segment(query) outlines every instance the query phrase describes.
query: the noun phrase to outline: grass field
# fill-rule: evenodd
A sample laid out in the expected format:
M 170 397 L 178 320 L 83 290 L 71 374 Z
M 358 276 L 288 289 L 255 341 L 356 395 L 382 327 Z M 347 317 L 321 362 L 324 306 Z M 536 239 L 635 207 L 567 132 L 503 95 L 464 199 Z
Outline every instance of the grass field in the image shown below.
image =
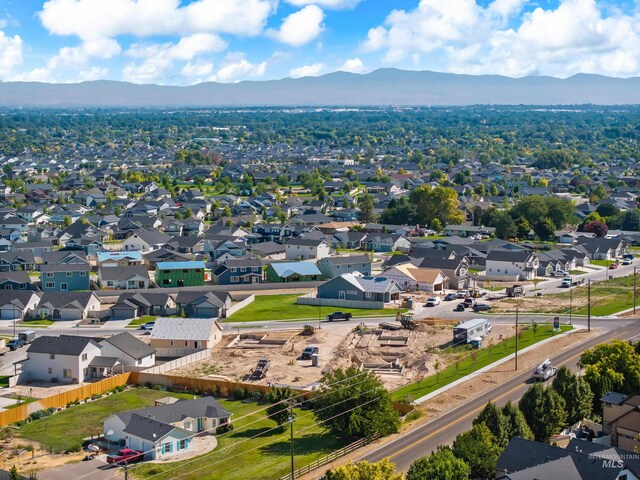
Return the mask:
M 301 294 L 289 294 L 285 295 L 256 295 L 254 302 L 251 303 L 226 319 L 225 322 L 241 322 L 275 320 L 294 320 L 301 319 L 318 320 L 319 317 L 324 320 L 327 315 L 336 311 L 350 312 L 355 317 L 365 317 L 396 316 L 397 310 L 393 309 L 385 309 L 381 310 L 371 309 L 360 309 L 325 306 L 298 305 L 295 303 L 296 299 Z
M 50 416 L 34 421 L 23 426 L 17 432 L 18 436 L 39 442 L 54 451 L 62 451 L 82 443 L 82 439 L 102 432 L 102 420 L 115 413 L 132 409 L 141 408 L 153 405 L 156 399 L 167 396 L 167 392 L 148 389 L 132 389 L 90 402 L 75 406 Z M 182 398 L 194 398 L 190 395 L 174 393 L 170 395 Z
M 615 263 L 615 261 L 609 260 L 591 260 L 590 264 L 603 267 L 608 267 L 611 263 Z
M 510 337 L 492 346 L 486 346 L 479 350 L 469 351 L 468 355 L 441 371 L 438 375 L 434 374 L 392 392 L 392 399 L 397 400 L 407 399 L 411 401 L 415 400 L 474 372 L 490 364 L 515 352 L 515 337 Z M 521 331 L 521 336 L 518 340 L 518 346 L 519 350 L 543 340 L 554 336 L 559 333 L 571 330 L 573 327 L 566 325 L 561 326 L 561 332 L 554 332 L 552 326 L 540 325 L 534 335 L 533 329 L 527 327 Z M 459 347 L 453 351 L 459 354 Z
M 126 328 L 138 328 L 142 325 L 148 322 L 155 321 L 157 317 L 149 315 L 145 315 L 138 318 L 134 319 L 128 324 Z
M 37 318 L 39 319 L 23 320 L 17 324 L 23 326 L 35 326 L 44 327 L 52 325 L 54 321 L 47 319 L 41 319 Z

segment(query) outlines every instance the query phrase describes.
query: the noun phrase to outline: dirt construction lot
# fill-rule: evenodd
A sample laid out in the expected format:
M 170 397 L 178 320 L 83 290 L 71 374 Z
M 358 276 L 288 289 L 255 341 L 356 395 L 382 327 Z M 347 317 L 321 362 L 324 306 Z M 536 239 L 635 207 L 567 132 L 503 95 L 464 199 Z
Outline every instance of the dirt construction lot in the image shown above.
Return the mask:
M 267 359 L 271 362 L 267 373 L 263 378 L 252 380 L 260 384 L 280 383 L 301 386 L 306 386 L 318 381 L 324 371 L 356 365 L 376 372 L 390 390 L 436 372 L 433 367 L 438 359 L 442 365 L 447 365 L 469 352 L 454 352 L 440 349 L 452 340 L 452 327 L 436 327 L 420 324 L 414 331 L 400 330 L 392 331 L 379 329 L 355 330 L 349 325 L 336 325 L 318 330 L 312 335 L 306 336 L 297 331 L 276 332 L 227 336 L 216 346 L 210 359 L 168 372 L 173 375 L 192 376 L 246 381 L 257 362 L 262 359 Z M 502 325 L 495 325 L 491 333 L 485 340 L 489 344 L 498 342 L 501 336 L 512 334 L 513 327 Z M 301 360 L 301 354 L 306 346 L 317 346 L 319 350 L 319 367 L 312 366 L 311 360 Z

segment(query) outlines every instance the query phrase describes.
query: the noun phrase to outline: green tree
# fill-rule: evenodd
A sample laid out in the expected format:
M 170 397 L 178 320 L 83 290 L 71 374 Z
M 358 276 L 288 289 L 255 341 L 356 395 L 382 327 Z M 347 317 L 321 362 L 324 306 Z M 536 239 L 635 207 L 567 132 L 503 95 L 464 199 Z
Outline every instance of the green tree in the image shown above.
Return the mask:
M 621 229 L 629 231 L 640 231 L 640 212 L 637 208 L 633 210 L 629 210 L 625 212 L 622 217 L 621 224 Z
M 592 191 L 594 198 L 598 200 L 602 199 L 606 197 L 606 191 L 603 185 L 599 184 L 594 188 L 593 193 Z
M 473 478 L 479 478 L 486 479 L 495 478 L 495 472 L 497 461 L 502 449 L 496 442 L 495 438 L 487 426 L 481 423 L 473 426 L 472 429 L 457 436 L 453 443 L 452 451 L 456 457 L 463 460 L 470 467 L 470 476 Z
M 275 421 L 280 428 L 280 431 L 284 431 L 289 420 L 289 416 L 288 399 L 292 398 L 295 395 L 289 387 L 273 387 L 266 397 L 266 401 L 271 404 L 266 410 L 267 414 L 271 420 Z M 291 409 L 291 414 L 295 419 L 295 410 Z
M 360 198 L 358 203 L 359 213 L 359 220 L 364 223 L 372 223 L 375 219 L 374 209 L 375 205 L 374 202 L 374 197 L 369 194 L 365 194 Z
M 463 460 L 455 456 L 449 447 L 439 446 L 436 451 L 432 452 L 429 456 L 419 458 L 411 464 L 404 479 L 406 480 L 461 480 L 468 479 L 471 472 L 469 465 Z
M 19 480 L 21 479 L 21 475 L 19 474 L 16 466 L 14 464 L 9 471 L 9 476 L 10 480 Z
M 385 459 L 372 463 L 365 461 L 361 461 L 340 466 L 328 471 L 322 478 L 322 480 L 402 480 L 403 474 L 395 472 L 395 465 L 389 459 Z
M 640 356 L 632 345 L 627 342 L 614 340 L 608 343 L 601 344 L 582 353 L 580 362 L 585 370 L 584 378 L 588 383 L 594 395 L 594 411 L 601 412 L 601 405 L 599 399 L 609 391 L 614 391 L 625 394 L 632 394 L 637 392 L 640 387 Z
M 527 238 L 531 229 L 530 222 L 526 219 L 522 218 L 521 217 L 516 224 L 517 233 L 517 237 L 521 239 L 523 238 Z
M 574 374 L 564 365 L 558 371 L 556 376 L 552 384 L 552 388 L 565 400 L 567 415 L 567 421 L 570 426 L 585 418 L 588 418 L 592 414 L 593 400 L 594 396 L 589 385 L 585 379 Z
M 545 218 L 539 221 L 534 224 L 533 228 L 536 235 L 540 240 L 545 241 L 549 240 L 553 238 L 555 234 L 555 226 L 553 222 L 550 218 Z
M 458 196 L 456 191 L 449 187 L 443 187 L 439 186 L 434 188 L 427 186 L 421 186 L 412 191 L 410 195 L 411 202 L 415 205 L 416 213 L 416 223 L 423 225 L 430 225 L 433 220 L 437 218 L 443 225 L 463 223 L 464 219 L 464 215 L 459 209 Z
M 65 228 L 70 226 L 72 222 L 70 217 L 67 215 L 66 214 L 63 218 L 63 225 Z
M 524 416 L 534 435 L 534 440 L 548 443 L 551 436 L 559 432 L 566 423 L 565 401 L 553 388 L 544 388 L 541 383 L 536 383 L 527 390 L 519 402 L 519 406 Z
M 498 238 L 505 239 L 512 238 L 517 235 L 517 230 L 516 225 L 513 219 L 508 212 L 504 211 L 499 211 L 494 214 L 493 219 L 493 225 L 496 229 L 496 235 Z
M 339 437 L 364 437 L 376 434 L 384 436 L 396 432 L 400 424 L 398 413 L 393 409 L 390 395 L 376 376 L 371 371 L 363 372 L 352 366 L 345 370 L 339 369 L 326 373 L 322 379 L 323 386 L 321 393 L 313 402 L 315 408 L 314 413 L 318 421 L 324 421 L 323 426 Z
M 510 438 L 509 435 L 509 426 L 507 418 L 503 414 L 501 410 L 492 402 L 488 402 L 485 407 L 473 421 L 473 425 L 481 424 L 482 423 L 486 425 L 494 436 L 497 444 L 503 448 L 507 445 Z
M 523 414 L 518 406 L 510 401 L 503 407 L 502 412 L 507 422 L 508 436 L 509 440 L 514 437 L 519 437 L 524 439 L 533 440 L 534 436 Z

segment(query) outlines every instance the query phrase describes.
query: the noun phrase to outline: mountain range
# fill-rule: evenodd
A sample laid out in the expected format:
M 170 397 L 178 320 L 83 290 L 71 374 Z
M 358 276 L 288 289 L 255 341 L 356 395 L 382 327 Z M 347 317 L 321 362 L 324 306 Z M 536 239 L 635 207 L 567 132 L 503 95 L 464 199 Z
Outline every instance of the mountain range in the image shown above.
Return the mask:
M 125 82 L 101 80 L 70 84 L 57 84 L 30 82 L 0 82 L 0 106 L 11 107 L 240 107 L 255 106 L 382 106 L 387 105 L 410 106 L 513 105 L 571 105 L 586 104 L 607 105 L 640 104 L 640 77 L 623 79 L 589 74 L 580 74 L 564 79 L 545 76 L 533 76 L 514 78 L 496 75 L 470 75 L 391 69 L 379 69 L 366 74 L 338 72 L 316 77 L 230 83 L 207 82 L 189 86 L 140 85 Z

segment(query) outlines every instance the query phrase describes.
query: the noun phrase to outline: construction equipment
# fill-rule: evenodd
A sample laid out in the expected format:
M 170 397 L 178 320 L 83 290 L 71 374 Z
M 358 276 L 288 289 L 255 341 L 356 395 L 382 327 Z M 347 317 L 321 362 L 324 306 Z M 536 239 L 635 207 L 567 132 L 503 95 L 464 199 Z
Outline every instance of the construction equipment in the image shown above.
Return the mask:
M 399 321 L 403 329 L 413 330 L 417 327 L 417 323 L 413 319 L 413 313 L 401 313 L 399 311 L 396 317 L 396 321 Z
M 522 285 L 514 285 L 511 287 L 507 287 L 506 289 L 506 293 L 508 297 L 518 297 L 525 296 L 525 294 L 524 289 Z
M 261 379 L 265 377 L 270 365 L 270 360 L 266 359 L 259 359 L 249 377 L 250 380 L 257 380 Z
M 551 364 L 551 360 L 547 359 L 537 366 L 534 371 L 532 375 L 533 380 L 545 381 L 557 374 L 557 368 Z
M 302 333 L 302 335 L 313 335 L 315 332 L 315 327 L 311 325 L 308 324 L 304 326 Z

